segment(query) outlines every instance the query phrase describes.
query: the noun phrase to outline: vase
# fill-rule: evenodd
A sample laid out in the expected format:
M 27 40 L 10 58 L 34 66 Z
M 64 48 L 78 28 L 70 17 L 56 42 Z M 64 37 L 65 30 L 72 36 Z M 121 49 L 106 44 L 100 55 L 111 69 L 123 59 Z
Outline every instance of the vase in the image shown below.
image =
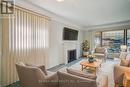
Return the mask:
M 84 58 L 85 57 L 87 57 L 89 53 L 85 51 L 83 53 Z
M 93 63 L 94 62 L 94 58 L 88 58 L 89 63 Z

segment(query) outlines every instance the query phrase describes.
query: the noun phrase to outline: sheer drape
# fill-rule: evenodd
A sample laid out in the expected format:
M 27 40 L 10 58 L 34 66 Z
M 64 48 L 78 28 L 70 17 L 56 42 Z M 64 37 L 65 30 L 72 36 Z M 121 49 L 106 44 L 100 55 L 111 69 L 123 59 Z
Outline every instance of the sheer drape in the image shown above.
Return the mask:
M 4 19 L 3 22 L 3 32 L 2 30 L 3 35 L 2 39 L 3 45 L 3 49 L 2 66 L 2 83 L 3 85 L 7 85 L 14 82 L 18 80 L 15 64 L 16 63 L 20 61 L 27 63 L 36 64 L 46 64 L 46 60 L 48 56 L 47 53 L 48 55 L 49 38 L 49 34 L 50 20 L 49 18 L 45 16 L 39 15 L 30 11 L 20 8 L 16 8 L 15 10 L 15 14 L 14 18 Z

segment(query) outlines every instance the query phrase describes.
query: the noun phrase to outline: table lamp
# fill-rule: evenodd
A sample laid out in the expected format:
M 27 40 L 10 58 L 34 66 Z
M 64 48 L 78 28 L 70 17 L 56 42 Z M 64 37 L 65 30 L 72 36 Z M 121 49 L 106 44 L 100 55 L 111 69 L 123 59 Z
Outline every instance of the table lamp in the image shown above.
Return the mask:
M 127 45 L 121 45 L 120 48 L 122 52 L 126 52 L 127 50 Z

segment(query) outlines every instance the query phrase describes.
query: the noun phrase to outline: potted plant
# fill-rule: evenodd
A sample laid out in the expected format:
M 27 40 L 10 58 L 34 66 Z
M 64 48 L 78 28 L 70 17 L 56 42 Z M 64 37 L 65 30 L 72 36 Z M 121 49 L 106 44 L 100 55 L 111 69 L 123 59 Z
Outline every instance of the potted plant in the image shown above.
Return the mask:
M 89 44 L 87 40 L 85 40 L 82 44 L 83 56 L 86 57 L 88 56 L 89 46 Z

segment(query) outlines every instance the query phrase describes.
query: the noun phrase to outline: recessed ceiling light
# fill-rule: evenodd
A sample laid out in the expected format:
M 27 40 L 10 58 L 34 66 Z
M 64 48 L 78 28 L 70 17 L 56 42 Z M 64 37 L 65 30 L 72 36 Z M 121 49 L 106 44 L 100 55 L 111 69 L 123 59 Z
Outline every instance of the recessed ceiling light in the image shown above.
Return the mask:
M 56 0 L 59 2 L 63 2 L 65 0 Z

